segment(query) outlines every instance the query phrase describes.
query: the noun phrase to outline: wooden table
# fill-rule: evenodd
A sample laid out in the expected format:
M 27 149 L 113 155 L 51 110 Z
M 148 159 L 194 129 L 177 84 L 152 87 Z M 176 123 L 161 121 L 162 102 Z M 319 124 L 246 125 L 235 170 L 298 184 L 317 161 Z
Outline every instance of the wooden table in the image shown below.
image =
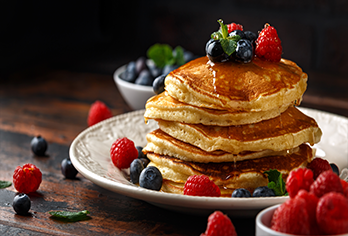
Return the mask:
M 206 230 L 207 216 L 197 216 L 177 213 L 159 208 L 142 201 L 123 196 L 104 189 L 94 184 L 78 173 L 77 180 L 68 180 L 61 174 L 60 165 L 61 161 L 68 156 L 69 146 L 76 136 L 87 127 L 86 119 L 90 105 L 97 99 L 103 101 L 111 108 L 114 115 L 120 114 L 131 111 L 120 95 L 113 81 L 111 73 L 92 73 L 83 71 L 42 68 L 41 67 L 12 74 L 0 79 L 0 180 L 12 181 L 13 170 L 18 166 L 27 163 L 32 163 L 41 169 L 43 176 L 42 184 L 37 192 L 29 195 L 32 201 L 31 216 L 20 216 L 15 213 L 12 207 L 12 202 L 16 192 L 13 186 L 5 189 L 0 189 L 0 235 L 44 235 L 48 234 L 59 235 L 104 235 L 108 234 L 121 235 L 199 235 Z M 348 79 L 324 76 L 318 73 L 313 73 L 315 79 L 310 80 L 309 86 L 303 101 L 303 106 L 314 108 L 336 113 L 348 117 Z M 48 211 L 56 210 L 81 211 L 86 209 L 90 211 L 91 220 L 72 223 L 66 223 L 51 219 Z M 49 146 L 46 157 L 37 157 L 32 154 L 30 147 L 31 138 L 39 134 L 48 141 Z M 254 218 L 231 218 L 239 235 L 254 235 Z

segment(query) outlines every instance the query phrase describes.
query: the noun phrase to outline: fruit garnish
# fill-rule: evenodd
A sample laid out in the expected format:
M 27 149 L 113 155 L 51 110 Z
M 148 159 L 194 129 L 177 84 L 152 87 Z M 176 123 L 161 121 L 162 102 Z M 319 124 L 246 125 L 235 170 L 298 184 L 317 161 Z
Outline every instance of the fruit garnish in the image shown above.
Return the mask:
M 243 31 L 243 26 L 239 24 L 232 22 L 234 23 L 227 24 L 228 33 L 230 33 L 235 30 L 238 30 Z
M 48 213 L 52 215 L 51 217 L 58 220 L 66 221 L 71 222 L 75 222 L 89 219 L 90 217 L 86 215 L 90 214 L 91 213 L 87 210 L 83 210 L 83 211 L 76 212 L 62 211 L 52 211 Z
M 332 170 L 332 169 L 328 161 L 324 159 L 317 157 L 318 158 L 314 158 L 307 166 L 307 168 L 312 170 L 313 172 L 313 176 L 314 180 L 323 172 L 327 170 Z
M 223 20 L 219 19 L 218 22 L 220 24 L 220 28 L 218 31 L 211 34 L 211 39 L 214 39 L 216 42 L 217 40 L 219 41 L 224 52 L 229 56 L 235 51 L 237 47 L 237 43 L 239 39 L 241 39 L 242 38 L 238 35 L 236 35 L 230 36 L 229 34 L 227 24 L 226 26 L 223 22 Z
M 28 193 L 35 192 L 39 187 L 41 183 L 42 179 L 42 174 L 40 170 L 34 165 L 29 163 L 23 165 L 23 167 L 19 166 L 15 169 L 13 176 L 13 183 L 16 190 L 21 193 Z
M 87 120 L 88 126 L 91 126 L 104 120 L 112 117 L 112 113 L 108 107 L 103 102 L 96 100 L 91 106 L 88 114 L 88 118 Z
M 337 192 L 343 194 L 343 188 L 341 182 L 341 180 L 338 175 L 333 172 L 331 169 L 320 174 L 310 187 L 310 192 L 314 193 L 317 197 L 320 197 L 327 193 L 332 192 Z
M 282 49 L 281 42 L 278 36 L 276 29 L 268 24 L 265 24 L 265 25 L 261 32 L 260 32 L 258 37 L 256 41 L 255 55 L 260 58 L 268 61 L 275 62 L 279 62 L 281 58 L 282 53 Z
M 31 206 L 31 202 L 29 196 L 23 193 L 20 193 L 14 197 L 13 204 L 12 203 L 13 208 L 17 214 L 22 215 L 27 215 L 28 211 L 29 211 Z
M 130 179 L 133 184 L 135 184 L 139 183 L 139 180 L 140 174 L 144 168 L 144 165 L 140 158 L 136 158 L 138 159 L 134 159 L 130 165 Z
M 61 171 L 65 178 L 70 179 L 75 179 L 76 176 L 78 172 L 71 162 L 70 158 L 66 158 L 62 160 L 61 165 Z
M 139 177 L 139 183 L 140 187 L 141 187 L 152 190 L 158 191 L 161 189 L 162 185 L 163 178 L 161 173 L 156 166 L 148 166 L 142 171 Z
M 45 139 L 39 135 L 35 137 L 34 137 L 31 142 L 31 148 L 34 154 L 38 156 L 45 156 L 45 153 L 47 149 L 47 143 Z
M 259 186 L 261 187 L 257 187 L 253 192 L 253 197 L 272 197 L 276 196 L 274 191 L 267 186 Z
M 221 192 L 219 188 L 214 182 L 210 180 L 208 176 L 202 175 L 191 175 L 193 176 L 189 176 L 184 186 L 184 190 L 183 195 L 199 196 L 221 197 Z
M 162 68 L 163 68 L 167 65 L 176 65 L 180 66 L 184 64 L 185 62 L 184 55 L 184 51 L 182 47 L 178 46 L 174 48 L 174 50 L 173 51 L 172 47 L 167 44 L 159 44 L 157 43 L 150 47 L 147 52 L 147 57 L 153 61 L 157 67 Z
M 6 188 L 11 186 L 12 184 L 12 182 L 8 181 L 4 181 L 0 180 L 0 189 Z
M 291 171 L 287 179 L 286 184 L 286 189 L 290 197 L 291 198 L 295 197 L 299 190 L 303 189 L 307 191 L 309 191 L 310 188 L 314 180 L 313 179 L 313 173 L 310 169 L 304 168 L 298 168 L 298 169 Z
M 120 169 L 122 169 L 129 168 L 132 161 L 138 157 L 138 151 L 135 146 L 134 142 L 126 137 L 122 137 L 124 138 L 119 138 L 115 140 L 110 149 L 110 156 L 112 161 L 114 165 Z
M 275 169 L 271 169 L 268 171 L 263 172 L 267 175 L 269 183 L 268 184 L 268 188 L 272 189 L 274 192 L 276 196 L 283 196 L 287 194 L 284 179 L 283 181 L 282 174 L 277 170 Z
M 208 217 L 208 221 L 206 230 L 205 232 L 200 235 L 202 236 L 237 236 L 234 225 L 228 216 L 224 214 L 220 211 L 215 211 Z
M 236 189 L 233 191 L 231 196 L 232 198 L 237 197 L 247 197 L 245 198 L 251 197 L 251 194 L 249 190 L 243 188 L 240 188 Z

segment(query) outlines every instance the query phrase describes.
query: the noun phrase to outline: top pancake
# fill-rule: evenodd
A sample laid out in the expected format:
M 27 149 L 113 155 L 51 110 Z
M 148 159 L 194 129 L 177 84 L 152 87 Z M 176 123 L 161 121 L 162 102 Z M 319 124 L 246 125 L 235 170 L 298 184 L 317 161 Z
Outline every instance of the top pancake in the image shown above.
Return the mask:
M 280 107 L 284 104 L 295 103 L 299 104 L 306 89 L 307 85 L 307 74 L 293 62 L 282 58 L 279 63 L 266 62 L 256 58 L 250 63 L 240 63 L 232 61 L 212 63 L 207 57 L 201 57 L 189 62 L 170 73 L 165 80 L 165 89 L 170 96 L 184 103 L 190 104 L 194 106 L 225 110 L 260 111 L 264 111 L 274 109 Z

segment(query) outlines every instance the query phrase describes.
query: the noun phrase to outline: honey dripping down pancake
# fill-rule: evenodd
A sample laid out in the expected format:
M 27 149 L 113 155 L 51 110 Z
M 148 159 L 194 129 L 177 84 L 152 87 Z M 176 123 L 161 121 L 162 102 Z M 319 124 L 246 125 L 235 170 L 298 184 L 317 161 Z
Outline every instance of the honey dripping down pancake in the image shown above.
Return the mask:
M 232 191 L 237 188 L 244 188 L 252 190 L 258 187 L 267 185 L 268 181 L 267 176 L 263 173 L 271 169 L 277 169 L 282 174 L 285 181 L 290 171 L 296 168 L 305 167 L 312 158 L 313 156 L 313 151 L 307 144 L 301 144 L 297 152 L 296 152 L 282 156 L 282 155 L 254 159 L 235 162 L 213 163 L 201 163 L 184 161 L 173 157 L 152 153 L 148 153 L 148 156 L 151 161 L 149 165 L 156 166 L 161 172 L 164 180 L 173 182 L 176 187 L 173 191 L 180 192 L 180 186 L 182 187 L 189 176 L 194 175 L 206 175 L 217 185 L 222 189 L 230 189 Z M 167 184 L 165 191 L 170 191 L 171 187 Z
M 260 151 L 268 149 L 276 151 L 291 149 L 298 146 L 303 143 L 309 143 L 312 145 L 320 141 L 321 135 L 321 131 L 314 119 L 310 118 L 294 107 L 291 107 L 279 116 L 269 120 L 262 121 L 258 123 L 246 125 L 222 127 L 220 126 L 207 126 L 200 124 L 188 124 L 161 120 L 157 120 L 159 128 L 171 136 L 182 141 L 189 143 L 202 149 L 209 152 L 216 150 L 222 150 L 230 153 L 237 154 L 243 151 Z
M 191 161 L 204 163 L 211 162 L 232 162 L 245 160 L 250 159 L 255 159 L 267 156 L 284 155 L 293 153 L 298 151 L 298 147 L 294 148 L 294 149 L 278 151 L 266 150 L 255 152 L 250 151 L 246 151 L 236 154 L 229 153 L 221 150 L 211 151 L 213 152 L 207 152 L 199 148 L 188 143 L 186 143 L 172 137 L 161 130 L 158 129 L 151 132 L 146 135 L 147 145 L 143 149 L 143 154 L 151 153 L 155 153 L 161 155 L 171 156 L 185 161 Z
M 146 110 L 144 116 L 146 120 L 151 119 L 160 119 L 187 123 L 192 124 L 216 125 L 223 126 L 240 125 L 261 122 L 259 121 L 270 119 L 280 115 L 283 112 L 293 104 L 285 104 L 278 108 L 275 108 L 267 111 L 251 112 L 243 111 L 239 110 L 234 112 L 226 110 L 220 110 L 201 107 L 193 106 L 179 101 L 168 95 L 164 92 L 149 99 L 146 104 Z
M 272 63 L 258 59 L 256 56 L 250 63 L 239 63 L 234 61 L 218 62 L 213 63 L 206 57 L 201 57 L 189 62 L 170 73 L 165 80 L 165 89 L 170 96 L 180 101 L 194 106 L 225 110 L 262 111 L 272 110 L 294 102 L 298 105 L 307 86 L 307 74 L 302 71 L 294 62 L 284 59 L 277 63 Z

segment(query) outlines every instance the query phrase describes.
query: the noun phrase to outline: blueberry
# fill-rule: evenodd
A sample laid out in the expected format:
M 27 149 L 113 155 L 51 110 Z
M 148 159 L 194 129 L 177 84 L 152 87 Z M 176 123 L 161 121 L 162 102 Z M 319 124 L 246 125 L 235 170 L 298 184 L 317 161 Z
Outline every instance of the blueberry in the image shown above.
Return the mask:
M 76 176 L 78 172 L 71 162 L 70 158 L 65 158 L 61 163 L 61 168 L 62 174 L 66 177 L 64 178 L 70 179 L 74 179 Z
M 120 76 L 121 78 L 122 79 L 128 82 L 134 83 L 137 77 L 136 64 L 134 61 L 132 61 L 127 64 L 125 72 Z
M 253 43 L 257 38 L 257 36 L 254 32 L 250 31 L 245 31 L 244 34 L 245 37 L 243 37 Z
M 161 75 L 156 78 L 155 79 L 152 86 L 153 86 L 153 91 L 156 93 L 154 94 L 159 94 L 163 92 L 164 92 L 165 84 L 164 85 L 166 75 L 163 74 Z
M 260 186 L 262 187 L 258 187 L 254 190 L 253 195 L 253 197 L 271 197 L 275 196 L 275 195 L 274 191 L 266 186 Z
M 244 62 L 249 62 L 252 60 L 253 54 L 253 48 L 252 44 L 249 40 L 243 39 L 242 39 L 237 42 L 237 46 L 235 54 L 236 59 L 241 61 Z
M 178 68 L 180 66 L 176 65 L 165 65 L 165 67 L 163 69 L 162 74 L 167 75 L 172 71 Z
M 130 167 L 130 178 L 132 183 L 135 184 L 139 183 L 139 178 L 140 174 L 144 168 L 143 162 L 139 159 L 135 159 L 131 162 Z
M 250 191 L 247 191 L 249 190 L 242 188 L 238 188 L 240 189 L 235 189 L 232 194 L 232 197 L 251 197 L 251 195 Z
M 46 140 L 39 135 L 39 136 L 34 137 L 31 142 L 31 148 L 34 154 L 38 156 L 45 156 L 45 153 L 47 149 L 47 145 L 48 147 Z
M 155 65 L 154 63 L 148 63 L 147 65 L 150 72 L 153 78 L 155 78 L 162 74 L 162 72 L 163 70 Z
M 144 158 L 139 158 L 139 160 L 141 160 L 143 164 L 144 168 L 145 166 L 146 168 L 149 163 L 151 161 L 146 157 Z
M 236 30 L 232 31 L 230 34 L 229 32 L 229 37 L 232 37 L 236 35 L 239 35 L 241 39 L 245 38 L 245 35 L 243 31 L 239 30 Z
M 148 69 L 146 62 L 146 58 L 142 56 L 143 57 L 140 57 L 136 60 L 135 65 L 136 69 L 136 73 L 139 75 L 141 71 Z
M 214 42 L 214 39 L 211 38 L 211 40 L 210 38 L 206 44 L 205 49 L 206 53 L 208 50 L 209 45 L 213 42 Z
M 184 58 L 185 62 L 188 62 L 196 58 L 195 57 L 195 56 L 192 52 L 188 51 L 184 51 Z
M 158 169 L 154 166 L 148 166 L 150 167 L 146 167 L 141 173 L 139 179 L 139 186 L 147 189 L 159 191 L 161 188 L 163 179 L 162 175 Z
M 135 84 L 147 86 L 151 86 L 153 82 L 153 78 L 149 71 L 149 70 L 144 69 L 146 70 L 141 71 L 138 77 L 137 78 L 136 77 Z
M 337 165 L 333 163 L 330 163 L 330 165 L 334 173 L 337 173 L 335 174 L 339 175 L 339 169 Z
M 27 215 L 29 210 L 30 210 L 31 204 L 31 202 L 29 196 L 23 193 L 22 193 L 15 195 L 13 202 L 13 208 L 17 214 L 22 215 Z
M 219 40 L 214 40 L 207 46 L 206 51 L 206 53 L 211 62 L 221 62 L 224 58 L 225 60 L 226 55 L 223 49 Z
M 145 156 L 145 155 L 142 151 L 143 147 L 141 146 L 136 146 L 136 148 L 138 152 L 138 158 L 144 158 Z

